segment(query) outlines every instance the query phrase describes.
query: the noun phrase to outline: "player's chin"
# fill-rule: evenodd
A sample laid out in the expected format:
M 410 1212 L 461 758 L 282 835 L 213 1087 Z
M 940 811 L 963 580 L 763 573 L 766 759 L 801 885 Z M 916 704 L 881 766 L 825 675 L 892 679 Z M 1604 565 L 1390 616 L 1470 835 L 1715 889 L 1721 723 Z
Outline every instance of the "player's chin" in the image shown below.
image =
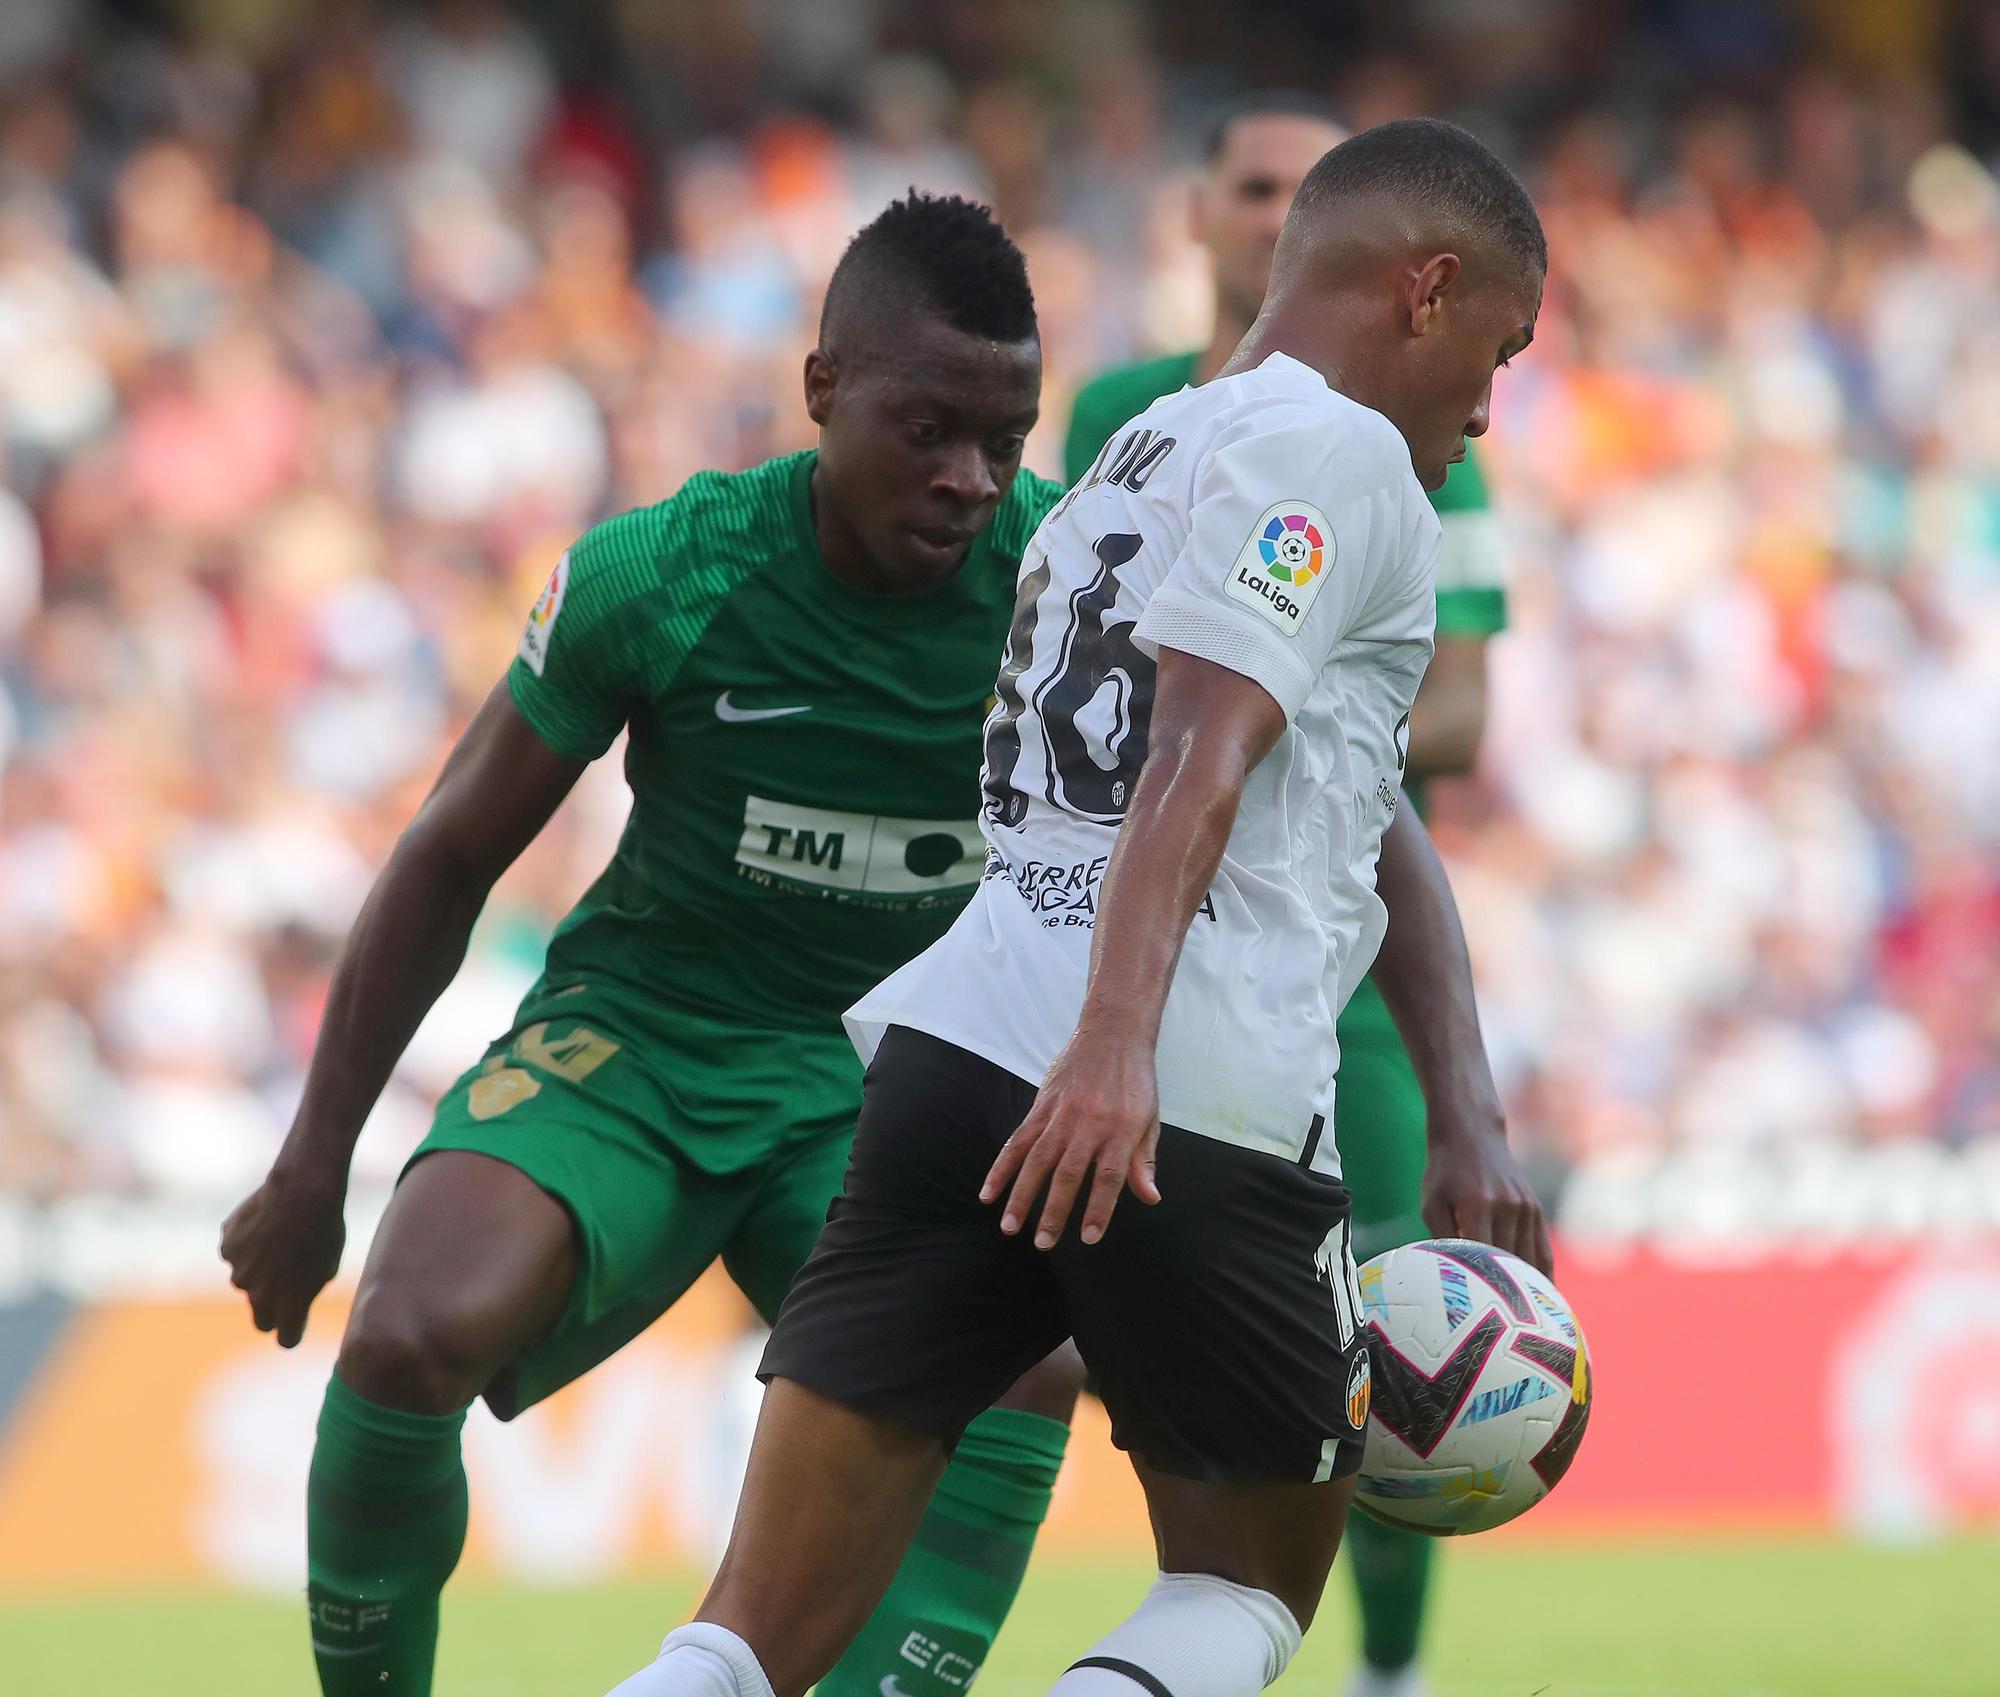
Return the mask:
M 1441 489 L 1447 480 L 1451 462 L 1444 462 L 1436 465 L 1428 471 L 1419 473 L 1419 482 L 1427 493 L 1434 493 Z

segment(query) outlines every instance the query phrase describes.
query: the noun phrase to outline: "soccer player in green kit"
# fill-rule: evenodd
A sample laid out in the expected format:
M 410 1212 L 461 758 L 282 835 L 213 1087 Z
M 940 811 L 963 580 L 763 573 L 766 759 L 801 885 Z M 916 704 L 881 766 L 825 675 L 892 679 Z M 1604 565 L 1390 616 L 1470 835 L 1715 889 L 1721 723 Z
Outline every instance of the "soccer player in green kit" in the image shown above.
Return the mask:
M 667 501 L 598 524 L 565 553 L 530 615 L 518 655 L 466 731 L 364 905 L 338 964 L 300 1111 L 267 1180 L 224 1225 L 222 1250 L 259 1326 L 290 1348 L 340 1258 L 348 1161 L 364 1120 L 421 1017 L 453 976 L 487 892 L 622 729 L 634 806 L 614 860 L 560 926 L 514 1024 L 444 1097 L 374 1239 L 320 1417 L 308 1496 L 309 1611 L 322 1691 L 397 1697 L 431 1691 L 440 1591 L 460 1555 L 468 1511 L 460 1428 L 477 1395 L 505 1419 L 591 1369 L 656 1319 L 717 1259 L 768 1319 L 810 1250 L 846 1167 L 862 1082 L 841 1010 L 945 930 L 979 880 L 979 741 L 1024 546 L 1062 490 L 1018 469 L 1040 396 L 1040 344 L 1022 255 L 982 207 L 912 194 L 859 233 L 834 272 L 803 388 L 821 446 L 732 475 L 701 473 Z M 1060 1353 L 969 1429 L 907 1560 L 871 1625 L 818 1689 L 835 1697 L 953 1697 L 970 1682 L 1015 1594 L 1062 1455 L 1081 1367 Z
M 1217 303 L 1215 332 L 1207 347 L 1111 369 L 1086 384 L 1075 399 L 1065 450 L 1066 474 L 1073 483 L 1087 474 L 1106 440 L 1157 398 L 1213 377 L 1236 349 L 1264 302 L 1277 237 L 1300 181 L 1317 159 L 1346 135 L 1325 106 L 1304 95 L 1274 92 L 1250 97 L 1227 110 L 1212 127 L 1194 207 L 1196 234 L 1211 254 Z M 1413 709 L 1405 782 L 1413 804 L 1421 808 L 1423 778 L 1469 771 L 1477 752 L 1485 708 L 1484 644 L 1505 622 L 1505 608 L 1493 522 L 1477 461 L 1469 451 L 1431 498 L 1444 532 L 1438 563 L 1436 648 Z M 1380 992 L 1371 978 L 1361 983 L 1336 1026 L 1341 1058 L 1335 1118 L 1344 1179 L 1353 1194 L 1355 1255 L 1358 1261 L 1425 1236 L 1426 1112 L 1416 1075 Z M 1346 1536 L 1361 1607 L 1364 1660 L 1349 1697 L 1415 1697 L 1424 1689 L 1416 1662 L 1433 1552 L 1432 1541 L 1358 1515 L 1350 1518 Z

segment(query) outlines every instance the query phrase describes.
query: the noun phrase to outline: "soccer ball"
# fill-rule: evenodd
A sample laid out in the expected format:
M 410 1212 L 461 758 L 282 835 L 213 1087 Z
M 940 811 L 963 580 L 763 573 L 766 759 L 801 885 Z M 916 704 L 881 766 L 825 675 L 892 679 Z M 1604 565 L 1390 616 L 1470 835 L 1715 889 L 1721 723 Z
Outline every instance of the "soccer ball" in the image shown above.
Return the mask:
M 1373 1390 L 1355 1502 L 1377 1519 L 1400 1528 L 1441 1536 L 1485 1531 L 1516 1518 L 1552 1490 L 1573 1460 L 1587 1425 L 1592 1387 L 1586 1345 L 1569 1306 L 1543 1273 L 1491 1245 L 1463 1239 L 1435 1239 L 1400 1247 L 1367 1261 L 1357 1272 Z

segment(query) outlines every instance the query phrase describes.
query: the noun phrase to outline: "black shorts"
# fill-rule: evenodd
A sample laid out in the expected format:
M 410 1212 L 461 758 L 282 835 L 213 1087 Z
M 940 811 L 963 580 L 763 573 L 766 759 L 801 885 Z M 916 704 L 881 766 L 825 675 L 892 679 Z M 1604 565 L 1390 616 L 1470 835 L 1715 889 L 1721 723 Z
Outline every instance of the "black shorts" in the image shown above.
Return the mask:
M 1357 1328 L 1347 1189 L 1338 1181 L 1269 1154 L 1163 1126 L 1155 1171 L 1163 1200 L 1149 1208 L 1126 1194 L 1099 1244 L 1083 1246 L 1074 1223 L 1052 1251 L 1034 1249 L 1031 1225 L 1015 1238 L 1001 1234 L 999 1204 L 981 1204 L 977 1192 L 998 1149 L 1030 1110 L 1035 1088 L 994 1064 L 930 1036 L 898 1027 L 886 1033 L 871 1068 L 843 1194 L 783 1305 L 759 1377 L 786 1377 L 852 1407 L 955 1443 L 966 1424 L 1065 1339 L 1073 1336 L 1112 1418 L 1114 1441 L 1157 1471 L 1198 1480 L 1310 1482 L 1342 1477 L 1358 1469 L 1368 1396 L 1368 1359 Z

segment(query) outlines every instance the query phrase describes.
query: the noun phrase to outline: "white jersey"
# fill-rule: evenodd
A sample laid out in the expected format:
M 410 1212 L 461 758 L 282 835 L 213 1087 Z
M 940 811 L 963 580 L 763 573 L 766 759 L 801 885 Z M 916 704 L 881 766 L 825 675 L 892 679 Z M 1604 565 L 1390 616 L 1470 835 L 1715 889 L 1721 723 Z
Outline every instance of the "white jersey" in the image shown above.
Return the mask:
M 1159 647 L 1202 657 L 1256 681 L 1282 706 L 1288 728 L 1249 777 L 1218 872 L 1191 925 L 1166 1004 L 1157 1060 L 1163 1122 L 1338 1173 L 1331 1124 L 1337 1013 L 1373 961 L 1387 921 L 1373 884 L 1380 839 L 1397 803 L 1411 704 L 1432 648 L 1438 526 L 1396 427 L 1288 356 L 1274 354 L 1256 369 L 1161 399 L 1110 441 L 1087 477 L 1046 516 L 1022 561 L 1016 613 L 983 745 L 987 867 L 978 893 L 945 936 L 850 1009 L 847 1024 L 865 1060 L 893 1023 L 934 1034 L 1039 1085 L 1079 1019 L 1099 884 L 1145 755 Z

